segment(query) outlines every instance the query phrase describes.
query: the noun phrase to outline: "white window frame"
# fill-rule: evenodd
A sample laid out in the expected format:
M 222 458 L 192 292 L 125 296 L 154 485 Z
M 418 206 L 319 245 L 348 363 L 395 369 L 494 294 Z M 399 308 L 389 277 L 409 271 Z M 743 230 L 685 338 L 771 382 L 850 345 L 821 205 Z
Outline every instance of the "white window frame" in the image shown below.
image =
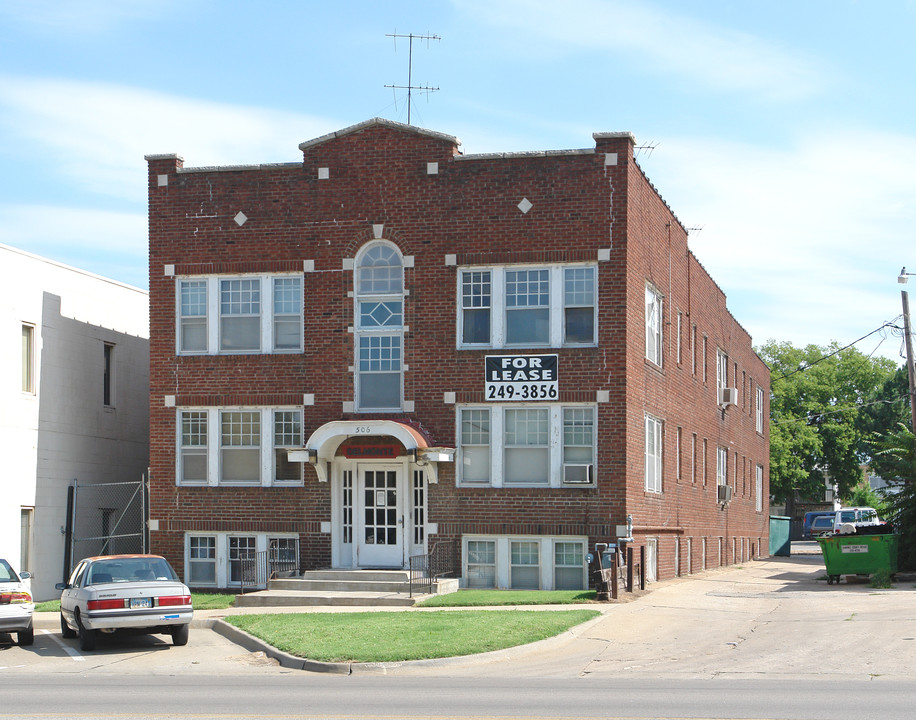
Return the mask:
M 728 387 L 728 355 L 722 349 L 717 349 L 716 382 L 717 391 L 716 398 L 717 404 L 722 402 L 724 395 L 724 390 Z
M 36 392 L 36 340 L 37 334 L 35 330 L 35 325 L 28 323 L 22 323 L 22 345 L 21 350 L 22 376 L 21 391 L 25 394 L 34 395 Z
M 269 407 L 206 407 L 191 406 L 176 408 L 176 450 L 175 483 L 179 486 L 210 486 L 239 487 L 300 486 L 304 483 L 301 471 L 297 480 L 278 480 L 276 476 L 276 453 L 282 446 L 275 445 L 275 412 L 298 413 L 300 430 L 303 426 L 303 412 L 301 407 L 291 406 Z M 222 469 L 222 414 L 231 412 L 250 412 L 258 414 L 260 427 L 259 449 L 259 478 L 251 481 L 224 481 Z M 183 460 L 186 448 L 203 448 L 206 459 L 206 481 L 189 481 L 184 480 Z M 183 421 L 186 413 L 202 413 L 206 423 L 206 445 L 183 445 Z
M 647 413 L 645 417 L 645 432 L 644 436 L 645 448 L 645 491 L 652 493 L 663 493 L 662 475 L 663 467 L 663 420 Z
M 456 345 L 459 349 L 468 348 L 565 347 L 593 347 L 597 345 L 598 329 L 598 268 L 593 262 L 570 264 L 483 266 L 460 267 L 457 274 L 457 322 Z M 548 324 L 547 338 L 542 342 L 508 342 L 507 313 L 518 311 L 509 306 L 507 295 L 507 273 L 539 271 L 547 272 L 547 302 L 531 306 L 547 310 Z M 567 310 L 593 307 L 592 327 L 593 337 L 589 342 L 566 342 Z M 481 342 L 464 342 L 464 322 L 466 313 L 480 314 L 489 311 L 489 340 Z M 591 277 L 567 277 L 567 270 L 573 271 L 578 269 L 591 271 Z M 583 297 L 590 283 L 592 299 L 590 305 Z M 475 288 L 470 292 L 464 292 L 470 287 Z M 484 297 L 487 286 L 490 293 Z
M 243 531 L 223 531 L 217 532 L 202 530 L 186 532 L 184 536 L 184 583 L 194 588 L 238 588 L 240 584 L 237 580 L 230 582 L 230 542 L 232 538 L 242 538 L 255 540 L 251 549 L 254 553 L 267 552 L 273 540 L 289 540 L 296 550 L 297 555 L 296 560 L 297 565 L 301 557 L 301 550 L 298 533 L 253 532 Z M 215 547 L 215 558 L 208 558 L 206 562 L 212 562 L 215 566 L 215 577 L 213 582 L 204 583 L 191 580 L 191 538 L 203 538 L 212 539 Z M 255 587 L 267 587 L 263 584 Z
M 762 387 L 756 387 L 756 418 L 755 422 L 756 426 L 756 432 L 763 434 L 764 428 L 764 392 Z
M 304 287 L 304 275 L 300 273 L 276 273 L 272 274 L 246 274 L 191 276 L 180 276 L 176 278 L 175 305 L 176 328 L 175 349 L 177 355 L 236 355 L 301 353 L 303 349 Z M 223 281 L 257 280 L 259 284 L 259 312 L 257 313 L 259 328 L 257 349 L 223 350 L 221 336 L 222 320 L 221 305 Z M 298 280 L 299 312 L 275 312 L 275 281 L 281 279 Z M 182 315 L 182 304 L 183 290 L 187 285 L 203 283 L 206 310 L 204 314 Z M 294 322 L 298 316 L 299 338 L 297 347 L 276 348 L 276 321 Z M 189 324 L 204 325 L 206 335 L 205 347 L 186 350 L 182 349 L 184 328 Z
M 195 587 L 216 587 L 218 583 L 218 569 L 217 548 L 218 540 L 216 535 L 207 533 L 190 533 L 186 536 L 185 547 L 186 558 L 185 567 L 186 580 Z M 212 567 L 213 581 L 203 582 L 192 580 L 192 569 L 195 565 Z M 207 547 L 198 549 L 205 549 L 208 553 L 208 558 L 194 557 L 194 540 L 207 540 Z M 212 550 L 212 556 L 209 555 Z
M 535 543 L 537 547 L 539 589 L 552 590 L 557 588 L 556 578 L 558 567 L 566 571 L 574 565 L 557 565 L 556 551 L 561 544 L 574 544 L 578 546 L 582 562 L 580 568 L 581 589 L 586 589 L 588 585 L 587 567 L 584 560 L 588 547 L 588 538 L 579 536 L 498 535 L 463 535 L 462 540 L 462 574 L 460 582 L 462 587 L 470 587 L 468 567 L 476 565 L 493 569 L 494 581 L 492 587 L 499 589 L 508 589 L 512 587 L 512 548 L 514 543 Z M 493 550 L 493 563 L 469 563 L 469 544 L 474 542 L 489 543 Z M 519 567 L 533 567 L 527 564 Z
M 361 248 L 354 261 L 353 292 L 354 374 L 354 408 L 356 412 L 400 412 L 404 405 L 404 373 L 406 369 L 404 350 L 404 337 L 407 327 L 403 319 L 406 310 L 405 267 L 405 258 L 397 246 L 387 240 L 377 240 L 368 243 Z M 396 268 L 398 289 L 391 288 L 386 291 L 377 291 L 372 287 L 364 287 L 362 269 L 374 266 L 362 264 L 376 248 L 389 252 L 398 259 L 398 265 L 383 265 L 379 267 Z M 362 386 L 372 375 L 393 375 L 397 374 L 397 402 L 390 406 L 371 406 L 364 403 Z M 362 303 L 391 304 L 400 304 L 400 324 L 363 325 Z M 376 281 L 366 276 L 365 281 L 370 286 Z
M 717 446 L 717 453 L 716 474 L 717 486 L 728 485 L 728 453 L 727 448 L 721 446 Z
M 645 358 L 659 367 L 663 367 L 663 297 L 655 287 L 648 283 L 645 287 L 645 323 L 646 335 Z
M 758 464 L 756 465 L 755 488 L 755 511 L 759 513 L 763 511 L 763 477 L 764 469 L 762 465 Z
M 548 487 L 553 488 L 594 487 L 597 476 L 597 440 L 598 434 L 597 405 L 585 403 L 508 403 L 487 405 L 473 404 L 456 406 L 456 485 L 463 487 Z M 548 434 L 547 445 L 548 469 L 546 482 L 507 482 L 505 468 L 505 416 L 507 410 L 537 409 L 546 410 L 548 417 Z M 567 448 L 565 444 L 564 420 L 567 410 L 588 409 L 592 414 L 591 431 L 593 443 L 591 449 L 591 483 L 563 483 L 564 473 L 563 463 Z M 464 456 L 463 416 L 468 411 L 482 411 L 489 415 L 489 481 L 468 481 L 463 478 Z M 569 448 L 583 449 L 586 445 L 570 444 Z M 473 442 L 469 447 L 478 448 L 484 446 Z

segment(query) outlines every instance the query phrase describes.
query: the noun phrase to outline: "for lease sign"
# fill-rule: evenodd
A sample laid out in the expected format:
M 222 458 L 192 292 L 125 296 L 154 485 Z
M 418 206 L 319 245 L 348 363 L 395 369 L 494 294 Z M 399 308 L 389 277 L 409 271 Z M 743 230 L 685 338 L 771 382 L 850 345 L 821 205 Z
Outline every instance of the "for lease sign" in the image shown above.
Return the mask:
M 527 355 L 485 356 L 485 396 L 488 401 L 519 401 L 554 400 L 558 398 L 558 355 Z

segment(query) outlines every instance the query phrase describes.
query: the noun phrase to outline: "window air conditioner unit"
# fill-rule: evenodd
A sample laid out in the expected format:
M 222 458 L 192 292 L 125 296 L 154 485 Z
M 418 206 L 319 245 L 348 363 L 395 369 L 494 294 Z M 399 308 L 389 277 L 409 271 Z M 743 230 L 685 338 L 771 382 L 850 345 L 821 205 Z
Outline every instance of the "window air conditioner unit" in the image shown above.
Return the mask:
M 732 498 L 732 487 L 727 485 L 718 485 L 717 490 L 718 502 L 724 504 L 729 503 Z
M 593 464 L 563 464 L 563 484 L 592 484 Z
M 724 409 L 730 405 L 737 405 L 738 393 L 737 388 L 721 388 L 719 392 L 719 403 Z

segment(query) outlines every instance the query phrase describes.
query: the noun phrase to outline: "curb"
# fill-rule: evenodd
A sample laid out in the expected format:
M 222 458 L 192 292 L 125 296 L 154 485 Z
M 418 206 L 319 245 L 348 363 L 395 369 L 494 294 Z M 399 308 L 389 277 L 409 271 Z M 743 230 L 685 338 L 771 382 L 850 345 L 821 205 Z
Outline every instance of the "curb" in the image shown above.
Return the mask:
M 403 667 L 442 667 L 455 664 L 463 664 L 469 661 L 484 663 L 502 660 L 510 660 L 519 649 L 546 648 L 563 643 L 576 638 L 607 617 L 604 612 L 597 616 L 555 636 L 526 644 L 472 655 L 404 661 L 380 662 L 323 662 L 295 656 L 277 649 L 258 638 L 220 619 L 210 619 L 206 621 L 206 626 L 232 642 L 252 652 L 264 652 L 266 656 L 276 659 L 282 667 L 319 673 L 340 674 L 385 674 Z

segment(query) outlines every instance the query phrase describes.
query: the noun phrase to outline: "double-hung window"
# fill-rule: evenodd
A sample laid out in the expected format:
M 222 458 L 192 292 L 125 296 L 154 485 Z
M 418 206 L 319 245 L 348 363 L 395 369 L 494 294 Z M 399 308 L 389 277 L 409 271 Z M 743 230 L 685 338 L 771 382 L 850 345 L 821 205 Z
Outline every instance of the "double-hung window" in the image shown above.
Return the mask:
M 764 393 L 763 388 L 758 387 L 756 390 L 756 423 L 755 421 L 756 428 L 756 432 L 763 433 L 764 427 Z
M 403 386 L 404 288 L 402 258 L 397 249 L 387 243 L 373 243 L 362 251 L 356 262 L 355 284 L 356 292 L 355 317 L 356 353 L 356 408 L 361 411 L 396 411 L 402 408 Z
M 584 560 L 583 543 L 579 541 L 554 541 L 554 590 L 574 590 L 581 589 L 585 582 L 585 570 L 586 564 Z
M 717 350 L 717 402 L 720 403 L 724 402 L 724 392 L 728 385 L 728 356 L 721 350 Z
M 460 445 L 462 453 L 462 481 L 467 484 L 489 484 L 491 475 L 490 432 L 490 411 L 486 409 L 465 408 L 460 412 Z
M 303 344 L 303 278 L 299 275 L 247 275 L 236 277 L 214 276 L 179 279 L 177 287 L 177 353 L 182 354 L 218 354 L 277 353 L 301 351 Z
M 547 408 L 533 408 L 506 409 L 504 415 L 504 455 L 505 484 L 547 485 L 549 481 L 549 412 Z
M 663 359 L 662 312 L 662 296 L 652 286 L 647 284 L 645 291 L 645 314 L 646 336 L 646 358 L 660 367 Z
M 510 588 L 515 589 L 531 589 L 536 590 L 540 588 L 540 575 L 539 544 L 536 540 L 514 541 L 510 543 Z
M 496 584 L 496 542 L 491 540 L 467 540 L 466 568 L 466 579 L 468 588 L 494 588 Z
M 178 343 L 180 352 L 208 352 L 208 281 L 204 279 L 180 280 L 179 289 L 179 314 L 180 318 Z
M 727 474 L 728 458 L 727 448 L 722 447 L 717 447 L 717 486 L 727 485 L 728 472 Z
M 220 412 L 221 431 L 220 456 L 221 481 L 227 483 L 260 484 L 261 474 L 261 419 L 259 411 L 243 410 L 225 410 Z
M 216 538 L 212 536 L 189 536 L 188 541 L 188 579 L 190 585 L 215 585 L 217 581 L 216 570 Z
M 646 413 L 645 418 L 645 490 L 649 492 L 662 493 L 662 475 L 663 425 L 662 421 Z
M 495 405 L 459 407 L 457 420 L 458 466 L 458 482 L 462 485 L 552 487 L 593 484 L 595 476 L 596 408 L 592 405 L 562 406 L 558 404 Z
M 597 267 L 593 265 L 552 265 L 548 266 L 520 266 L 462 269 L 459 273 L 459 323 L 458 347 L 533 347 L 590 346 L 596 343 L 597 291 Z
M 193 411 L 181 411 L 180 416 L 180 440 L 179 477 L 182 484 L 208 484 L 208 415 L 206 411 L 195 410 Z
M 302 484 L 302 464 L 289 462 L 287 456 L 288 450 L 302 447 L 302 410 L 294 408 L 196 408 L 179 410 L 177 416 L 178 431 L 177 484 L 182 485 L 246 485 L 250 486 L 293 485 Z
M 256 352 L 261 350 L 260 324 L 261 316 L 261 278 L 239 278 L 220 280 L 220 350 L 224 352 Z
M 273 484 L 298 483 L 302 481 L 302 463 L 288 461 L 288 450 L 302 448 L 302 416 L 299 410 L 274 410 L 273 415 L 274 424 L 273 445 L 274 454 L 273 475 Z

